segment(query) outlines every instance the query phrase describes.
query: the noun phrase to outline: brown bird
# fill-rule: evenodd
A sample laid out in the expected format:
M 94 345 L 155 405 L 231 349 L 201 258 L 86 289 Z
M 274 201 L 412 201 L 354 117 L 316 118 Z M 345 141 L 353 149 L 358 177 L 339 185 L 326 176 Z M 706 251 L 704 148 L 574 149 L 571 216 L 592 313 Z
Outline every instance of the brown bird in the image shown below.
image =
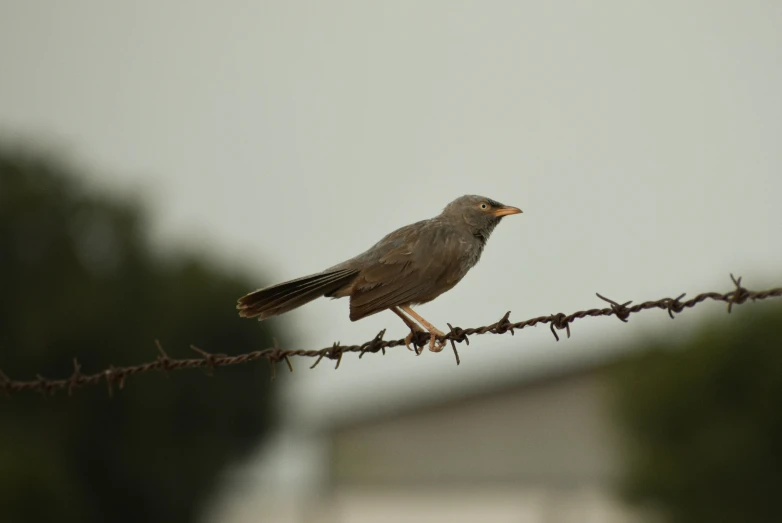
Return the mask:
M 411 330 L 405 339 L 406 346 L 412 350 L 410 343 L 418 332 L 428 332 L 430 351 L 439 352 L 444 347 L 445 341 L 437 342 L 437 337 L 446 335 L 412 310 L 411 306 L 429 302 L 455 286 L 479 260 L 490 234 L 504 216 L 521 213 L 520 209 L 502 204 L 492 199 L 474 195 L 465 195 L 449 203 L 438 216 L 403 227 L 387 235 L 364 253 L 320 272 L 254 291 L 240 298 L 237 306 L 240 316 L 262 320 L 297 308 L 319 297 L 350 298 L 350 320 L 355 321 L 384 310 L 389 309 L 399 316 Z

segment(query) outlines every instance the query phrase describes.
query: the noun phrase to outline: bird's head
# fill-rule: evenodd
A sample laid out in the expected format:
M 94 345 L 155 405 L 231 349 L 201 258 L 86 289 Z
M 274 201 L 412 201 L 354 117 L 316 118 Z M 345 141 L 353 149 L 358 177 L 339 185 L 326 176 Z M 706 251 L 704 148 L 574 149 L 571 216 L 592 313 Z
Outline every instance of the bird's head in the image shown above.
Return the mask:
M 460 223 L 464 222 L 473 235 L 485 243 L 493 230 L 502 218 L 509 215 L 523 213 L 519 208 L 505 205 L 486 197 L 475 195 L 466 195 L 456 199 L 447 205 L 443 211 L 442 216 Z

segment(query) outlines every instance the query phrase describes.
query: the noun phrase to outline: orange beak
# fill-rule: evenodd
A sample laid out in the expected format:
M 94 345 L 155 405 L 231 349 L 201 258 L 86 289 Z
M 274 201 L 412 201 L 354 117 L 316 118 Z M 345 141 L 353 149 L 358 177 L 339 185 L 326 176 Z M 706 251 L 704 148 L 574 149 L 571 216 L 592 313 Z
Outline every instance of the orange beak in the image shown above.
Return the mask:
M 508 206 L 504 206 L 492 212 L 493 215 L 497 217 L 501 217 L 516 214 L 522 213 L 522 210 L 516 207 Z

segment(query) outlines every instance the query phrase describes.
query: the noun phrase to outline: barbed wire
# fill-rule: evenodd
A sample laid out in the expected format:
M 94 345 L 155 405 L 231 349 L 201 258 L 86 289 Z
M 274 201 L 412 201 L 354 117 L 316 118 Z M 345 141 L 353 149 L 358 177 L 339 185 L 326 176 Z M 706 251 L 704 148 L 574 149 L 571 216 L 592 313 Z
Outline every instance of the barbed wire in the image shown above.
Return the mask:
M 111 396 L 115 387 L 122 389 L 128 377 L 152 371 L 168 372 L 174 370 L 200 368 L 211 374 L 215 368 L 246 363 L 263 359 L 270 361 L 272 380 L 276 374 L 276 364 L 283 361 L 292 373 L 291 357 L 316 358 L 310 369 L 314 368 L 325 358 L 336 361 L 335 369 L 339 368 L 344 353 L 359 353 L 359 358 L 368 353 L 385 353 L 386 349 L 405 345 L 405 339 L 383 340 L 386 330 L 382 329 L 373 339 L 359 345 L 341 345 L 338 341 L 329 347 L 317 350 L 285 350 L 279 348 L 275 338 L 273 347 L 233 356 L 210 353 L 196 346 L 189 347 L 201 357 L 179 359 L 170 357 L 158 340 L 156 346 L 159 354 L 155 360 L 133 366 L 117 367 L 112 366 L 93 374 L 82 374 L 80 362 L 73 360 L 74 371 L 67 379 L 48 379 L 38 374 L 35 380 L 22 381 L 12 380 L 0 370 L 0 391 L 8 395 L 25 391 L 35 391 L 46 395 L 65 390 L 70 396 L 75 388 L 105 383 Z M 691 308 L 706 301 L 718 301 L 727 303 L 727 312 L 731 312 L 733 306 L 752 301 L 782 297 L 782 287 L 759 291 L 751 291 L 741 286 L 741 277 L 737 278 L 730 274 L 735 289 L 726 293 L 704 292 L 688 300 L 682 301 L 686 294 L 682 294 L 675 298 L 664 298 L 632 305 L 632 301 L 620 303 L 596 293 L 597 297 L 608 303 L 609 307 L 584 310 L 569 314 L 559 313 L 541 316 L 518 322 L 510 322 L 510 310 L 496 323 L 480 327 L 466 328 L 454 327 L 448 323 L 450 331 L 437 339 L 450 342 L 457 364 L 461 361 L 455 344 L 460 343 L 470 344 L 469 336 L 488 334 L 515 334 L 516 330 L 547 323 L 557 342 L 560 338 L 556 330 L 565 330 L 568 338 L 571 334 L 571 323 L 588 317 L 613 316 L 626 323 L 630 315 L 653 309 L 666 310 L 671 319 L 687 308 Z M 420 355 L 429 341 L 429 334 L 420 331 L 413 340 Z

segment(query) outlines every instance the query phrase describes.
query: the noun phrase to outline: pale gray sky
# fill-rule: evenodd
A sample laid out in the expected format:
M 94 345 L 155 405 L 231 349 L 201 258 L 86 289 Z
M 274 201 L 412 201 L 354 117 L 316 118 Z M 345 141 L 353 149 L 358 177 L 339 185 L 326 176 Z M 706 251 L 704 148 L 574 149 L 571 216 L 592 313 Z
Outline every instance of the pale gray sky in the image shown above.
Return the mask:
M 46 138 L 95 168 L 111 187 L 139 187 L 153 197 L 161 238 L 198 246 L 259 276 L 259 285 L 314 272 L 360 252 L 396 227 L 436 214 L 451 198 L 476 192 L 525 209 L 525 214 L 505 219 L 492 238 L 480 264 L 452 291 L 420 310 L 433 324 L 486 324 L 512 309 L 514 319 L 601 305 L 593 293 L 640 300 L 711 289 L 729 290 L 728 272 L 742 273 L 749 287 L 780 282 L 782 207 L 782 3 L 771 1 L 473 1 L 220 1 L 0 0 L 0 125 L 4 133 Z M 312 372 L 300 361 L 288 392 L 297 416 L 326 418 L 356 395 L 372 408 L 400 394 L 419 395 L 489 381 L 499 372 L 515 373 L 548 358 L 573 358 L 604 340 L 614 345 L 669 326 L 661 312 L 625 325 L 606 319 L 575 324 L 573 339 L 556 345 L 545 327 L 508 337 L 483 337 L 461 351 L 462 365 L 456 369 L 451 351 L 416 358 L 402 349 L 391 355 L 346 359 L 337 373 L 326 363 Z M 346 302 L 321 300 L 289 314 L 285 323 L 295 329 L 303 348 L 321 348 L 335 340 L 361 343 L 386 326 L 390 338 L 405 335 L 404 325 L 389 312 L 351 324 Z M 685 329 L 695 313 L 669 325 Z

